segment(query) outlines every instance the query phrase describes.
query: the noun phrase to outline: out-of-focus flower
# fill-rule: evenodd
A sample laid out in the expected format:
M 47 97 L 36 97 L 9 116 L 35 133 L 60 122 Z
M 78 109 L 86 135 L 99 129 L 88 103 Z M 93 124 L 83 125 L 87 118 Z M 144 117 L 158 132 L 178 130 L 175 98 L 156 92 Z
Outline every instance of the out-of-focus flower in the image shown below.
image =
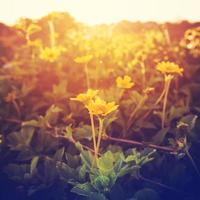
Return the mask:
M 157 64 L 156 69 L 162 73 L 165 74 L 177 74 L 182 75 L 183 73 L 183 68 L 182 68 L 178 65 L 176 63 L 170 62 L 161 62 Z
M 132 82 L 131 77 L 126 75 L 123 77 L 117 77 L 116 82 L 118 88 L 128 89 L 134 86 L 134 82 Z
M 200 55 L 200 26 L 195 28 L 189 29 L 185 32 L 184 37 L 180 43 L 182 47 L 184 47 L 194 58 L 198 58 Z
M 61 54 L 61 53 L 65 51 L 65 49 L 61 47 L 50 47 L 52 48 L 47 47 L 43 49 L 42 48 L 40 55 L 40 59 L 44 60 L 45 61 L 51 62 L 55 62 L 59 57 Z
M 28 35 L 32 35 L 33 33 L 38 32 L 42 29 L 39 25 L 33 23 L 31 24 L 27 27 L 27 31 Z
M 75 62 L 80 64 L 84 64 L 89 62 L 93 57 L 92 55 L 84 55 L 86 56 L 81 56 L 74 59 Z
M 9 103 L 10 102 L 12 102 L 16 100 L 17 96 L 17 95 L 16 91 L 11 91 L 11 93 L 10 91 L 4 99 L 5 101 Z
M 156 89 L 152 87 L 148 87 L 144 89 L 143 92 L 143 93 L 148 94 L 154 91 Z
M 42 45 L 42 41 L 38 39 L 34 40 L 33 41 L 31 40 L 27 41 L 29 42 L 27 43 L 29 47 L 31 47 L 40 48 Z
M 108 103 L 101 99 L 101 98 L 98 97 L 94 100 L 90 101 L 90 103 L 86 106 L 90 113 L 94 115 L 101 116 L 105 116 L 114 111 L 118 108 L 118 105 L 115 104 L 115 102 L 110 102 Z
M 82 93 L 78 95 L 74 98 L 71 98 L 71 100 L 73 100 L 81 102 L 85 104 L 85 105 L 89 104 L 89 102 L 95 98 L 99 91 L 98 90 L 88 89 L 86 93 Z

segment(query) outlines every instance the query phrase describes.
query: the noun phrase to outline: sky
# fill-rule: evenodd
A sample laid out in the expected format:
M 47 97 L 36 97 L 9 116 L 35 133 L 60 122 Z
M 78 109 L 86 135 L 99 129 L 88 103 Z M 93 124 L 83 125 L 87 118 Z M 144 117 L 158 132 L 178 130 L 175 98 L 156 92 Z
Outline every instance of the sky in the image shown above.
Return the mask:
M 118 22 L 122 20 L 139 21 L 156 21 L 160 22 L 169 21 L 177 21 L 185 19 L 191 21 L 200 21 L 200 0 L 0 0 L 0 22 L 11 24 L 15 23 L 18 19 L 22 17 L 26 17 L 36 19 L 46 15 L 50 12 L 55 11 L 65 11 L 70 13 L 77 21 L 85 23 L 92 25 L 102 23 L 113 23 Z

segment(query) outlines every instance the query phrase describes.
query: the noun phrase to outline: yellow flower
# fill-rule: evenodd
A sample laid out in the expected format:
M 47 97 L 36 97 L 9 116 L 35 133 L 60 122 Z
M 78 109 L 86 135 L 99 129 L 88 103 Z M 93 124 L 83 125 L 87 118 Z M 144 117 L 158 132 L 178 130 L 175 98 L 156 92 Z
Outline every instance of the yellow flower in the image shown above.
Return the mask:
M 51 62 L 55 62 L 59 57 L 64 50 L 65 52 L 65 49 L 61 47 L 50 47 L 52 48 L 47 47 L 43 49 L 42 50 L 40 54 L 40 59 L 44 60 L 45 61 Z
M 116 82 L 118 88 L 128 89 L 132 87 L 133 85 L 134 87 L 134 82 L 132 82 L 131 77 L 126 75 L 123 77 L 117 77 Z
M 114 111 L 118 108 L 118 105 L 115 104 L 115 102 L 111 102 L 107 103 L 103 100 L 98 97 L 94 100 L 90 101 L 90 103 L 86 106 L 87 108 L 91 114 L 101 116 L 105 116 Z
M 72 98 L 70 99 L 72 100 L 79 101 L 85 104 L 86 105 L 92 100 L 93 100 L 96 95 L 97 95 L 99 91 L 98 90 L 88 89 L 86 93 L 82 93 L 78 95 L 76 96 L 78 97 Z
M 80 64 L 84 64 L 89 62 L 93 57 L 92 55 L 84 55 L 86 56 L 81 56 L 74 59 L 75 62 Z
M 183 68 L 182 68 L 178 65 L 176 63 L 170 62 L 161 62 L 157 64 L 156 69 L 162 73 L 165 74 L 177 74 L 182 75 L 183 71 Z

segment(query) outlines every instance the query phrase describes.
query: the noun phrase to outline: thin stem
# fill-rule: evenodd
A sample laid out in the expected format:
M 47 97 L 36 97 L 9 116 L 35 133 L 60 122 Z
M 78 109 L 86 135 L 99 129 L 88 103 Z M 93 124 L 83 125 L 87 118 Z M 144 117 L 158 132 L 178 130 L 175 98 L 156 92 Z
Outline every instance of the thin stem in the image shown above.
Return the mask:
M 20 118 L 21 114 L 20 108 L 15 100 L 12 101 L 14 107 L 16 111 L 18 116 L 19 116 Z
M 93 143 L 95 154 L 95 158 L 97 161 L 98 154 L 97 153 L 96 138 L 95 130 L 94 121 L 94 117 L 92 113 L 90 113 L 90 117 L 92 130 Z
M 51 47 L 54 47 L 56 45 L 55 38 L 55 31 L 53 21 L 48 21 L 48 23 L 50 31 L 50 43 Z
M 141 175 L 139 175 L 139 178 L 144 181 L 148 182 L 152 184 L 154 184 L 166 189 L 174 191 L 178 193 L 183 193 L 183 192 L 172 187 L 159 182 L 154 181 L 144 177 Z
M 143 79 L 143 88 L 147 87 L 146 86 L 146 70 L 145 66 L 143 62 L 141 62 L 141 71 Z
M 165 84 L 162 92 L 154 104 L 151 108 L 142 118 L 144 120 L 152 111 L 160 102 L 163 98 L 165 94 L 166 88 L 166 82 Z
M 159 102 L 160 104 L 160 102 L 163 98 L 165 94 L 166 90 L 166 85 L 165 83 L 163 90 L 161 94 L 155 103 L 153 107 L 155 107 Z
M 119 102 L 122 98 L 125 90 L 123 89 L 121 89 L 121 90 L 117 96 L 119 97 Z
M 59 139 L 63 139 L 61 140 L 72 142 L 75 146 L 77 142 L 74 138 L 69 138 L 65 136 L 59 135 L 48 134 L 50 135 L 54 138 Z M 95 151 L 91 148 L 87 146 L 80 143 L 80 144 L 82 147 L 83 148 L 95 154 Z M 100 157 L 100 154 L 99 155 Z
M 21 120 L 9 118 L 4 118 L 6 119 L 2 119 L 8 122 L 19 124 L 23 123 L 22 122 Z
M 115 138 L 107 135 L 103 137 L 104 140 L 108 140 L 118 142 L 124 143 L 131 144 L 136 146 L 147 147 L 159 150 L 165 151 L 171 153 L 176 153 L 177 151 L 177 149 L 163 146 L 156 145 L 143 142 L 139 142 L 134 140 L 130 140 L 118 138 Z
M 186 147 L 185 152 L 186 154 L 190 160 L 195 170 L 199 177 L 200 177 L 200 172 L 195 162 L 192 157 L 187 148 Z
M 97 156 L 99 151 L 102 135 L 103 131 L 103 122 L 104 120 L 99 117 L 98 120 L 99 118 L 99 131 L 98 135 L 97 148 Z
M 128 130 L 132 124 L 132 122 L 133 118 L 138 111 L 142 106 L 146 100 L 147 98 L 146 94 L 139 102 L 136 107 L 131 114 L 128 119 L 127 126 L 126 130 Z
M 165 116 L 167 103 L 167 99 L 169 91 L 170 85 L 172 79 L 168 79 L 170 80 L 167 80 L 166 84 L 165 87 L 166 85 L 165 92 L 163 103 L 162 118 L 162 128 L 164 128 L 165 122 Z

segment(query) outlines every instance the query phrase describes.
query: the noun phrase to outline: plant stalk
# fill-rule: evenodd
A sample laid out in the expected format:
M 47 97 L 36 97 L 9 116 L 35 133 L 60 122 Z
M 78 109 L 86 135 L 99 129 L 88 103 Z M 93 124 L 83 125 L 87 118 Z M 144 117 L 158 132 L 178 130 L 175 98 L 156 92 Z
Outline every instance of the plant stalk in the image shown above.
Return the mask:
M 97 156 L 99 151 L 99 150 L 102 137 L 103 129 L 103 122 L 104 120 L 99 117 L 98 120 L 99 118 L 99 131 L 98 135 L 97 148 Z

